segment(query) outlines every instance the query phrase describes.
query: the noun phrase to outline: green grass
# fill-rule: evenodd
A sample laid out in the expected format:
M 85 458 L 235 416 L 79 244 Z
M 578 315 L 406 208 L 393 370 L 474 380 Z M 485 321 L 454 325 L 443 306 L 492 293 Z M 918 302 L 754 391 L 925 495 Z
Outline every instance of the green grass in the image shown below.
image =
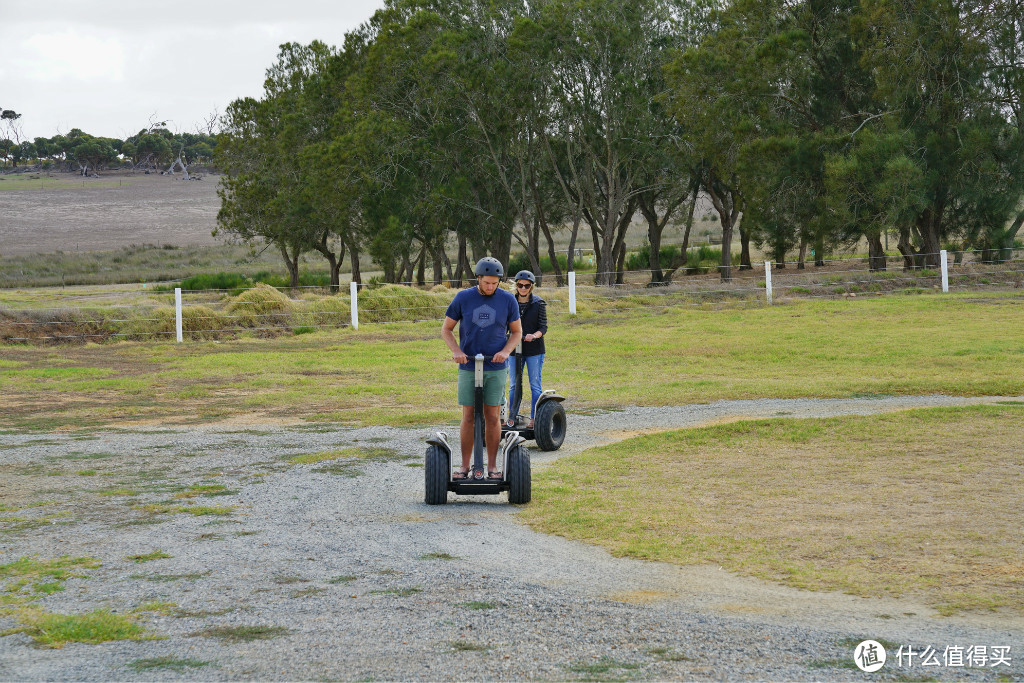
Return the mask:
M 149 553 L 132 555 L 127 557 L 127 560 L 137 563 L 141 563 L 159 559 L 172 558 L 173 556 L 160 550 L 156 550 Z
M 72 577 L 82 578 L 87 577 L 80 570 L 100 567 L 100 562 L 96 558 L 63 556 L 57 558 L 45 559 L 34 557 L 23 557 L 9 563 L 0 565 L 0 578 L 3 582 L 3 590 L 0 594 L 0 606 L 22 604 L 30 600 L 61 590 L 65 581 Z
M 1019 511 L 1024 507 L 1024 440 L 1024 410 L 1018 406 L 980 406 L 909 411 L 862 417 L 757 420 L 646 435 L 558 460 L 534 477 L 532 504 L 519 513 L 533 528 L 606 547 L 615 555 L 688 565 L 711 564 L 735 572 L 810 590 L 837 590 L 863 596 L 912 596 L 944 614 L 996 610 L 1024 613 L 1024 597 L 1019 590 L 1024 542 L 1019 532 Z
M 570 397 L 570 410 L 618 407 L 622 405 L 677 405 L 722 399 L 931 394 L 972 395 L 1024 395 L 1024 318 L 1021 298 L 1002 295 L 957 295 L 800 302 L 741 310 L 643 309 L 626 315 L 582 314 L 571 320 L 553 305 L 544 383 Z M 46 348 L 9 346 L 3 353 L 13 364 L 0 367 L 0 383 L 11 402 L 0 418 L 0 428 L 39 431 L 86 428 L 144 420 L 184 423 L 204 417 L 214 420 L 244 413 L 336 424 L 414 426 L 456 420 L 454 368 L 440 338 L 437 323 L 376 325 L 296 336 L 182 344 L 148 343 L 67 347 L 60 373 L 54 371 Z M 176 396 L 191 387 L 203 387 L 202 395 L 185 403 Z
M 188 658 L 179 658 L 172 656 L 162 656 L 162 657 L 138 659 L 134 660 L 128 664 L 129 668 L 139 673 L 151 671 L 157 669 L 166 669 L 178 672 L 182 672 L 186 669 L 193 668 L 200 668 L 212 664 L 206 661 Z
M 19 616 L 22 625 L 5 632 L 5 634 L 20 632 L 30 636 L 38 645 L 55 648 L 60 648 L 70 642 L 77 642 L 93 644 L 117 640 L 140 639 L 144 636 L 144 629 L 129 615 L 116 614 L 104 609 L 99 609 L 88 613 L 67 615 L 34 610 Z
M 367 593 L 370 595 L 395 595 L 401 597 L 407 597 L 422 592 L 423 589 L 419 587 L 407 587 L 405 588 L 392 588 L 372 590 Z
M 416 559 L 423 560 L 432 560 L 436 559 L 441 560 L 458 560 L 463 558 L 452 555 L 446 552 L 432 552 L 417 557 Z
M 592 675 L 609 674 L 612 670 L 619 670 L 632 671 L 640 668 L 640 665 L 627 662 L 623 662 L 607 656 L 603 656 L 597 662 L 591 663 L 578 663 L 567 667 L 570 672 Z
M 343 575 L 341 576 L 333 577 L 327 581 L 327 583 L 334 584 L 346 584 L 356 580 L 360 577 L 352 575 Z
M 214 626 L 201 630 L 194 635 L 215 638 L 227 643 L 237 643 L 250 642 L 258 640 L 266 640 L 290 634 L 290 629 L 284 627 L 272 626 Z
M 410 457 L 388 448 L 376 447 L 361 448 L 357 447 L 347 447 L 347 448 L 289 457 L 289 461 L 296 464 L 308 464 L 325 463 L 314 470 L 315 472 L 355 477 L 363 474 L 363 465 L 374 462 L 388 462 L 405 460 Z
M 483 601 L 467 601 L 469 602 L 458 603 L 458 605 L 470 610 L 484 610 L 493 609 L 498 606 L 494 603 Z

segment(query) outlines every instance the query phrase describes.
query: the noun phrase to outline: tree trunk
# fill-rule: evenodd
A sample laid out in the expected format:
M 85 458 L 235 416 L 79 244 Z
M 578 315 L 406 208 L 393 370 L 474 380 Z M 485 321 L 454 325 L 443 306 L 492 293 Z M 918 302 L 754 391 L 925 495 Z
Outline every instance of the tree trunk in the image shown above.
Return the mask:
M 939 268 L 939 253 L 941 249 L 940 232 L 942 211 L 939 207 L 926 209 L 918 218 L 918 228 L 922 238 L 921 254 L 924 267 Z
M 351 267 L 351 281 L 359 283 L 361 280 L 361 276 L 359 258 L 359 251 L 354 243 L 349 243 L 349 251 Z
M 421 247 L 419 254 L 416 260 L 416 284 L 421 287 L 425 286 L 425 272 L 426 256 L 428 248 L 426 243 L 424 242 Z
M 468 273 L 472 270 L 467 271 L 466 268 L 468 264 L 467 249 L 467 241 L 465 235 L 459 233 L 458 238 L 458 249 L 455 276 L 455 281 L 451 284 L 457 288 L 462 288 L 464 277 L 468 277 Z
M 541 225 L 547 244 L 549 258 L 551 261 L 553 273 L 556 279 L 556 286 L 560 287 L 565 285 L 565 277 L 562 272 L 561 267 L 550 230 L 546 222 L 542 216 Z M 538 276 L 538 287 L 541 283 L 540 275 Z
M 867 235 L 869 251 L 869 271 L 885 271 L 887 266 L 885 253 L 882 243 L 881 234 L 871 234 Z
M 908 271 L 913 270 L 915 263 L 913 246 L 910 241 L 910 236 L 911 232 L 909 226 L 904 225 L 900 227 L 900 236 L 897 244 L 897 248 L 903 257 L 904 263 L 904 271 Z
M 806 252 L 808 244 L 806 237 L 802 237 L 800 241 L 799 246 L 797 268 L 799 270 L 805 269 L 806 265 Z
M 398 275 L 398 284 L 405 284 L 412 285 L 414 270 L 414 265 L 410 262 L 408 249 L 405 249 L 402 254 L 401 264 Z M 406 274 L 408 271 L 408 277 Z
M 445 270 L 447 286 L 451 286 L 453 275 L 451 261 L 443 244 L 438 248 L 442 257 Z
M 432 250 L 433 272 L 433 277 L 432 284 L 435 285 L 441 284 L 444 276 L 443 269 L 445 258 L 441 257 L 444 251 L 442 244 L 435 244 Z
M 296 248 L 294 255 L 290 254 L 288 247 L 284 244 L 279 242 L 279 248 L 288 271 L 290 282 L 290 286 L 293 290 L 299 286 L 299 259 L 302 251 Z
M 743 224 L 740 220 L 739 227 L 739 270 L 753 270 L 754 266 L 751 262 L 751 237 L 749 232 L 743 228 Z
M 673 259 L 670 270 L 665 273 L 663 277 L 662 284 L 666 285 L 670 284 L 673 276 L 676 271 L 687 264 L 688 260 L 688 244 L 691 232 L 695 210 L 700 188 L 698 183 L 693 186 L 684 232 L 683 241 L 681 248 L 681 253 Z
M 733 192 L 727 188 L 721 187 L 713 180 L 707 184 L 707 189 L 713 205 L 719 215 L 723 232 L 720 271 L 721 281 L 726 282 L 732 282 L 731 242 L 736 219 L 735 198 Z

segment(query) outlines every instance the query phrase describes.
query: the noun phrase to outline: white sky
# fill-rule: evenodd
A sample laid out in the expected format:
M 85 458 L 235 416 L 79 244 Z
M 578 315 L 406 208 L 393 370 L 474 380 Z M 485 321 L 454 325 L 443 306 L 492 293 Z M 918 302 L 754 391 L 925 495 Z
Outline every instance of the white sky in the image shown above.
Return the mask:
M 383 0 L 342 1 L 314 0 L 288 0 L 284 2 L 220 0 L 0 0 L 0 45 L 5 53 L 0 60 L 0 107 L 20 113 L 23 138 L 48 137 L 77 128 L 96 136 L 126 138 L 155 121 L 166 121 L 173 132 L 195 132 L 214 110 L 222 114 L 229 102 L 244 96 L 260 97 L 266 69 L 274 63 L 280 44 L 288 42 L 308 43 L 317 39 L 334 46 L 342 45 L 345 33 L 359 26 L 384 4 Z

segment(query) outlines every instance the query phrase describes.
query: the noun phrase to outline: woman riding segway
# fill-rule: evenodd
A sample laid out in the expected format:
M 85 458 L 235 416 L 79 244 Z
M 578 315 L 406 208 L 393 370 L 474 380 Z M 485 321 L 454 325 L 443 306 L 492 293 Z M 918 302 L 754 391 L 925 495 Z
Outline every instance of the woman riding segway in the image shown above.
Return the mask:
M 541 375 L 545 356 L 545 344 L 543 338 L 548 328 L 547 320 L 546 301 L 532 292 L 537 279 L 530 270 L 523 270 L 515 275 L 515 292 L 520 314 L 523 336 L 521 347 L 521 352 L 517 351 L 517 363 L 523 363 L 528 374 L 531 392 L 531 402 L 530 417 L 526 427 L 532 429 L 535 421 L 537 404 L 543 392 Z M 517 375 L 521 376 L 521 372 L 517 372 L 517 364 L 513 364 L 510 370 L 510 394 L 509 403 L 510 409 L 507 422 L 509 428 L 516 426 L 523 390 L 517 383 Z

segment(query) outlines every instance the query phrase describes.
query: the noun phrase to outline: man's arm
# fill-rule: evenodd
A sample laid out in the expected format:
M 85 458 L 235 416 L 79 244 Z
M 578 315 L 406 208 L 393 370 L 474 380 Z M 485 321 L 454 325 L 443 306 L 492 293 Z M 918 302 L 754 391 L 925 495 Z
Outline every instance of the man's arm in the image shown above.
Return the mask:
M 499 363 L 504 362 L 518 345 L 522 338 L 522 329 L 521 320 L 517 319 L 509 323 L 510 334 L 506 344 L 502 351 L 493 356 L 493 362 Z
M 449 348 L 452 353 L 452 359 L 456 362 L 462 364 L 469 362 L 466 355 L 459 346 L 455 338 L 453 330 L 457 324 L 456 320 L 446 316 L 442 326 L 442 331 L 441 336 Z

